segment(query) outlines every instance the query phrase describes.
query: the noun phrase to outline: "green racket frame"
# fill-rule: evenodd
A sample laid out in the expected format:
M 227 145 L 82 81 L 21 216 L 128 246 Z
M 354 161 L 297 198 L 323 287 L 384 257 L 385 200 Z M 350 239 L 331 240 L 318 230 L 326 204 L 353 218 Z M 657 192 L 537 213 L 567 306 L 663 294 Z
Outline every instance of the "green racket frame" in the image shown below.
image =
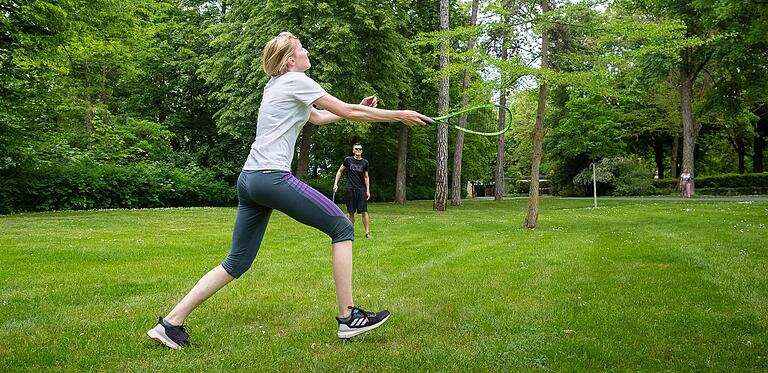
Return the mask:
M 483 136 L 498 136 L 510 130 L 512 121 L 512 114 L 509 108 L 501 105 L 488 105 L 479 105 L 468 108 L 442 116 L 431 118 L 437 123 L 443 123 L 450 127 L 463 132 Z M 459 125 L 459 118 L 464 114 L 470 114 L 471 112 L 488 108 L 492 108 L 506 111 L 505 118 L 506 125 L 503 129 L 490 132 L 472 130 Z M 498 122 L 498 116 L 497 118 L 497 124 Z

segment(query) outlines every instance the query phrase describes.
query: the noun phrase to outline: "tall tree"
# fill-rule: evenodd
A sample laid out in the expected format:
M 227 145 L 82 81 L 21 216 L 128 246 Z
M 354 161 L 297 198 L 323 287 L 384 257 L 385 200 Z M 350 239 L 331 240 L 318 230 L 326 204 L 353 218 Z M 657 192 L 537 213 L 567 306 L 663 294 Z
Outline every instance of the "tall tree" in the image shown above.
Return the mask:
M 506 192 L 504 180 L 505 176 L 505 138 L 506 134 L 501 134 L 497 137 L 495 178 L 494 197 L 495 201 L 501 201 Z M 506 72 L 502 71 L 500 80 L 499 105 L 506 107 L 507 99 L 506 80 L 504 76 Z M 507 62 L 509 50 L 507 46 L 509 42 L 509 33 L 505 31 L 502 35 L 501 44 L 501 62 Z M 499 110 L 498 128 L 503 129 L 507 120 L 512 118 L 506 118 L 506 110 Z
M 394 202 L 401 205 L 404 205 L 407 199 L 406 194 L 406 170 L 409 132 L 409 128 L 406 124 L 401 124 L 400 127 L 398 141 L 398 148 L 397 167 L 395 193 Z
M 727 36 L 712 20 L 730 18 L 728 12 L 721 13 L 720 4 L 714 5 L 709 2 L 692 2 L 681 0 L 663 0 L 651 2 L 644 0 L 640 0 L 636 2 L 640 9 L 651 16 L 660 19 L 673 19 L 681 21 L 685 26 L 685 38 L 680 45 L 675 62 L 676 71 L 679 81 L 680 110 L 682 125 L 682 167 L 688 169 L 690 173 L 695 174 L 694 154 L 697 138 L 701 129 L 702 123 L 694 109 L 695 87 L 700 81 L 701 73 L 716 62 L 713 58 Z M 713 82 L 705 83 L 711 88 Z
M 440 85 L 440 92 L 438 110 L 441 115 L 448 112 L 449 107 L 449 77 L 446 70 L 449 64 L 449 55 L 450 41 L 447 35 L 449 28 L 449 0 L 440 0 L 440 29 L 442 36 L 440 46 L 440 66 L 441 70 Z M 437 211 L 445 211 L 447 206 L 448 154 L 448 140 L 447 127 L 443 122 L 437 125 L 437 147 L 436 188 L 433 209 Z
M 397 9 L 385 3 L 365 3 L 360 0 L 341 2 L 322 1 L 317 3 L 302 0 L 289 3 L 275 1 L 255 2 L 237 2 L 232 5 L 221 24 L 214 24 L 209 31 L 214 35 L 213 45 L 218 49 L 203 65 L 201 70 L 209 83 L 217 88 L 214 97 L 220 104 L 216 116 L 221 131 L 231 134 L 244 143 L 252 141 L 255 128 L 258 107 L 263 87 L 269 78 L 263 72 L 258 61 L 264 43 L 282 31 L 292 31 L 309 51 L 313 67 L 306 72 L 334 95 L 348 102 L 358 102 L 363 97 L 374 94 L 378 96 L 380 105 L 384 108 L 398 103 L 401 93 L 409 91 L 408 70 L 404 56 L 406 47 L 405 39 L 398 32 L 402 22 L 396 15 Z M 311 155 L 318 148 L 313 146 L 315 136 L 326 136 L 349 140 L 355 136 L 363 137 L 372 125 L 358 125 L 322 131 L 307 123 L 303 129 L 294 166 L 298 177 L 305 178 L 310 165 Z M 350 143 L 339 146 L 335 156 L 340 157 L 348 151 Z M 355 131 L 353 136 L 337 136 L 348 129 Z
M 456 206 L 460 206 L 463 187 L 462 182 L 462 163 L 464 143 L 464 133 L 460 130 L 456 136 L 454 151 L 452 179 L 451 196 L 451 205 Z M 467 92 L 469 88 L 472 74 L 468 65 L 464 70 L 464 75 L 462 83 L 462 89 L 461 108 L 466 107 L 469 101 L 469 96 Z M 469 26 L 474 27 L 477 23 L 477 19 L 479 0 L 473 0 L 471 5 Z M 471 52 L 475 47 L 476 41 L 474 35 L 470 37 L 466 48 Z M 463 125 L 466 121 L 465 115 L 460 118 L 460 125 Z M 471 66 L 471 57 L 467 57 L 467 63 Z
M 539 187 L 540 180 L 539 176 L 542 153 L 544 117 L 546 109 L 547 91 L 546 73 L 548 69 L 549 48 L 548 31 L 548 24 L 545 20 L 544 26 L 541 32 L 541 72 L 539 78 L 539 92 L 533 141 L 533 153 L 531 171 L 531 177 L 528 206 L 524 227 L 528 229 L 533 229 L 536 227 L 538 218 L 540 194 Z M 546 17 L 549 10 L 548 0 L 540 0 L 542 18 Z

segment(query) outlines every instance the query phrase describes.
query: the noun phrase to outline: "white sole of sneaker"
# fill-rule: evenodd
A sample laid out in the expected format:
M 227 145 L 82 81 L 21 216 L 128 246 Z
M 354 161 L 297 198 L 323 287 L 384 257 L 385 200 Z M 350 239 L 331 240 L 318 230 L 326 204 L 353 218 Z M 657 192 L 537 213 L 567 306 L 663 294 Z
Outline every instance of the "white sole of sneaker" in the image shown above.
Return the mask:
M 183 348 L 174 342 L 162 331 L 155 330 L 158 328 L 153 328 L 148 331 L 147 334 L 149 338 L 166 346 L 173 349 L 181 350 Z
M 352 329 L 343 331 L 339 330 L 337 334 L 339 339 L 349 339 L 360 334 L 367 332 L 376 328 L 384 324 L 388 319 L 392 315 L 387 315 L 382 321 L 376 324 L 366 327 Z

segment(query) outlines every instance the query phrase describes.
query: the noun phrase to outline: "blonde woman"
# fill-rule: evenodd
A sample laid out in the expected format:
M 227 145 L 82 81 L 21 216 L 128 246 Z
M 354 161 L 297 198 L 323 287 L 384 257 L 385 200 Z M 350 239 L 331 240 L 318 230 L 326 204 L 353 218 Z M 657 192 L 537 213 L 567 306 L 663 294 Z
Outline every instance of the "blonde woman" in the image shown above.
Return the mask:
M 332 201 L 293 176 L 290 170 L 296 139 L 307 121 L 317 125 L 333 123 L 343 118 L 358 121 L 381 122 L 401 122 L 411 126 L 433 122 L 430 118 L 414 111 L 377 109 L 377 97 L 365 97 L 360 104 L 348 104 L 329 94 L 305 73 L 311 66 L 307 51 L 293 34 L 284 31 L 265 44 L 263 55 L 263 69 L 271 78 L 266 85 L 259 110 L 256 136 L 237 183 L 238 198 L 239 202 L 230 252 L 224 262 L 204 275 L 183 299 L 147 333 L 150 338 L 174 349 L 180 349 L 191 344 L 183 323 L 190 313 L 212 295 L 248 270 L 255 258 L 264 235 L 271 212 L 276 209 L 302 223 L 319 229 L 331 238 L 332 250 L 332 268 L 338 308 L 338 337 L 346 339 L 373 329 L 383 324 L 389 316 L 389 311 L 369 312 L 354 306 L 352 294 L 352 243 L 354 236 L 352 224 Z

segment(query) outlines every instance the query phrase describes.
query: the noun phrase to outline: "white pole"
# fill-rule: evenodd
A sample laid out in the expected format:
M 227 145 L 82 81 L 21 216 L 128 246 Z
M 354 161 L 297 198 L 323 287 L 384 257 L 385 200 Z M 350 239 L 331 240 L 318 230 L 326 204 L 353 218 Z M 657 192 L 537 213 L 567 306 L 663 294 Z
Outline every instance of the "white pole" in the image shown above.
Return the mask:
M 595 163 L 592 164 L 593 168 L 593 189 L 594 203 L 594 207 L 597 208 L 597 201 L 596 182 L 596 167 Z

